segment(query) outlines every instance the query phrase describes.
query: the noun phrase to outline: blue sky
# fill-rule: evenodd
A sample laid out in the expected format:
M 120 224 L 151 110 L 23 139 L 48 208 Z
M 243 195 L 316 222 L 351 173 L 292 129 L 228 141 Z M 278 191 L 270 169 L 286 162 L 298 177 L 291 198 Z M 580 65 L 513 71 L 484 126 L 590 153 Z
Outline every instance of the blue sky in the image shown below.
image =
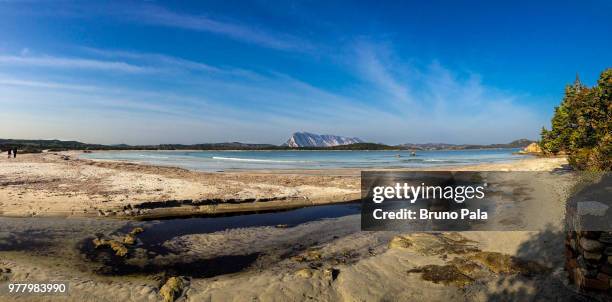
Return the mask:
M 170 2 L 146 1 L 0 1 L 0 138 L 71 139 L 95 143 L 128 143 L 132 144 L 187 143 L 236 141 L 281 144 L 294 130 L 361 137 L 365 140 L 393 144 L 410 142 L 499 143 L 519 138 L 537 138 L 541 126 L 548 125 L 554 106 L 560 102 L 564 87 L 578 73 L 585 84 L 593 86 L 600 72 L 612 65 L 612 3 L 605 1 L 357 1 L 273 1 L 233 2 L 224 1 Z

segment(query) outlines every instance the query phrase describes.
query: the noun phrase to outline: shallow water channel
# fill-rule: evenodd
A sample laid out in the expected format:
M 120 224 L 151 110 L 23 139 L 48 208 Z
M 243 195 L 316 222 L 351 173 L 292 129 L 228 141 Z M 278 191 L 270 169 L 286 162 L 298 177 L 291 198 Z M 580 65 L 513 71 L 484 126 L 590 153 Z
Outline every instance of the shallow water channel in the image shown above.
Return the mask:
M 0 257 L 2 253 L 21 254 L 34 257 L 64 258 L 66 262 L 101 276 L 116 276 L 168 274 L 204 278 L 243 271 L 259 262 L 260 266 L 272 259 L 278 260 L 304 250 L 311 246 L 359 231 L 360 203 L 346 203 L 308 207 L 285 211 L 220 217 L 199 217 L 144 221 L 131 221 L 96 218 L 0 218 Z M 137 226 L 145 230 L 136 235 L 135 243 L 124 246 L 128 249 L 127 255 L 119 256 L 109 247 L 96 247 L 92 241 L 96 238 L 105 238 L 119 241 Z M 221 247 L 196 241 L 213 233 L 225 236 Z

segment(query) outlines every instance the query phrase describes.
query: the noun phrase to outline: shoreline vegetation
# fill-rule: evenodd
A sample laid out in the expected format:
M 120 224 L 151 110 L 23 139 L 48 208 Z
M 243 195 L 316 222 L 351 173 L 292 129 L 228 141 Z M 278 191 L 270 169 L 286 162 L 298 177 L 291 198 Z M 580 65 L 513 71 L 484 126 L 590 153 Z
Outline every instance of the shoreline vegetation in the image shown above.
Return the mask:
M 578 170 L 611 171 L 612 167 L 612 67 L 603 71 L 594 87 L 586 87 L 577 76 L 574 84 L 566 86 L 565 93 L 560 105 L 556 107 L 551 123 L 551 129 L 542 128 L 540 146 L 545 154 L 566 154 L 571 166 Z

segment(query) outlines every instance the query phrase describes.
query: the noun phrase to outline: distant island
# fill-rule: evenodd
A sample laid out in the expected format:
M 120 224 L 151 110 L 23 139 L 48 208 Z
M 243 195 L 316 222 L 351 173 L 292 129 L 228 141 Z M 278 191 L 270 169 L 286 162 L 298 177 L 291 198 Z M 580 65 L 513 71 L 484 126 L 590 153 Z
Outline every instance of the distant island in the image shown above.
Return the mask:
M 350 145 L 354 144 L 365 143 L 364 141 L 356 137 L 349 137 L 334 135 L 326 134 L 322 135 L 306 132 L 295 132 L 287 141 L 284 145 L 291 147 L 331 147 L 343 145 Z
M 416 151 L 421 150 L 457 150 L 480 149 L 519 148 L 524 148 L 535 141 L 524 139 L 519 139 L 506 144 L 491 144 L 487 145 L 465 144 L 456 144 L 434 143 L 390 145 L 364 142 L 357 138 L 351 138 L 347 141 L 345 137 L 331 135 L 319 136 L 324 139 L 326 145 L 299 146 L 295 147 L 288 144 L 279 145 L 267 144 L 254 144 L 235 142 L 191 144 L 192 145 L 180 144 L 136 145 L 119 144 L 115 145 L 92 144 L 75 141 L 46 140 L 4 139 L 0 139 L 0 150 L 7 150 L 15 148 L 19 149 L 21 153 L 38 153 L 45 150 L 52 151 L 85 150 L 89 150 L 93 151 L 100 150 L 412 150 Z M 331 142 L 350 142 L 345 144 L 334 144 Z M 358 141 L 353 144 L 352 141 Z

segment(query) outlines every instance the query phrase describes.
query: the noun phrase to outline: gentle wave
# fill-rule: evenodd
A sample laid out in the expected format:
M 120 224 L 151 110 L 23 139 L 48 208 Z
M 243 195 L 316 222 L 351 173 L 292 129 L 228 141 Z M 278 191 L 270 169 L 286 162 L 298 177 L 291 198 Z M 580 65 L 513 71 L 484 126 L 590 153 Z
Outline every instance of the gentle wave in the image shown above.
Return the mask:
M 235 161 L 250 162 L 256 162 L 277 163 L 301 163 L 310 162 L 308 161 L 300 161 L 280 160 L 276 160 L 260 159 L 244 158 L 224 157 L 214 156 L 211 158 L 221 160 Z
M 159 156 L 149 155 L 139 154 L 138 156 L 140 157 L 156 159 L 169 159 L 169 157 L 167 156 Z

